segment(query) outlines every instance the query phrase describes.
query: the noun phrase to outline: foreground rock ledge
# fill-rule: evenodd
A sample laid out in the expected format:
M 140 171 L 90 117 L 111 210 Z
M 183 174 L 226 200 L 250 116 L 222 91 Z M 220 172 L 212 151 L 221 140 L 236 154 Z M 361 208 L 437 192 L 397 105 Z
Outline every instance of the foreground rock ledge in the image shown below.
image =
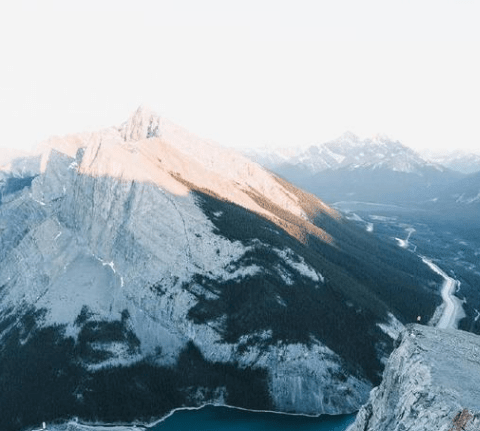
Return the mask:
M 361 408 L 355 422 L 347 431 L 455 431 L 459 430 L 472 431 L 480 431 L 480 337 L 460 330 L 440 329 L 416 325 L 410 325 L 400 336 L 397 349 L 393 352 L 386 367 L 381 385 L 373 389 L 366 405 Z

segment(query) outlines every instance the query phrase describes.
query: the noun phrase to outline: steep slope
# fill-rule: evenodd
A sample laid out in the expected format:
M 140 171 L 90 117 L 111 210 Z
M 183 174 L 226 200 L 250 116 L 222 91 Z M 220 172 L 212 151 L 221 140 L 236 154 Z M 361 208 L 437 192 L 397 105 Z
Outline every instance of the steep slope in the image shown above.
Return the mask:
M 150 421 L 177 407 L 215 401 L 244 407 L 306 413 L 335 413 L 355 411 L 365 400 L 373 382 L 378 382 L 383 363 L 402 324 L 415 320 L 418 314 L 428 321 L 441 301 L 437 288 L 442 279 L 413 255 L 359 230 L 320 200 L 301 191 L 234 152 L 204 141 L 142 107 L 122 127 L 52 139 L 43 146 L 37 168 L 20 187 L 12 188 L 0 206 L 0 383 L 10 390 L 0 393 L 0 421 L 1 430 L 16 430 L 37 423 L 76 416 L 89 421 L 115 422 Z
M 459 430 L 472 431 L 480 429 L 480 337 L 461 331 L 432 328 L 413 325 L 405 330 L 399 341 L 399 346 L 390 357 L 384 373 L 382 384 L 371 392 L 369 401 L 360 411 L 354 424 L 350 427 L 348 431 L 421 431 L 452 431 Z

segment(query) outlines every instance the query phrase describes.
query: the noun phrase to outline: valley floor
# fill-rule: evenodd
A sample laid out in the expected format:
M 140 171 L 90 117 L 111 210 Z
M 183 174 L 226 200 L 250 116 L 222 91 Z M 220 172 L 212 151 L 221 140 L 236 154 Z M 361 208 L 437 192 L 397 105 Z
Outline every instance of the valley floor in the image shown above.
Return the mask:
M 435 213 L 415 208 L 351 201 L 338 202 L 332 206 L 346 213 L 348 218 L 369 232 L 387 241 L 395 242 L 399 246 L 423 257 L 425 263 L 435 272 L 445 279 L 440 292 L 443 302 L 440 315 L 435 316 L 432 322 L 441 328 L 458 328 L 480 335 L 480 265 L 478 257 L 480 253 L 480 238 L 474 234 L 476 226 L 471 226 L 462 221 L 446 223 L 442 217 Z

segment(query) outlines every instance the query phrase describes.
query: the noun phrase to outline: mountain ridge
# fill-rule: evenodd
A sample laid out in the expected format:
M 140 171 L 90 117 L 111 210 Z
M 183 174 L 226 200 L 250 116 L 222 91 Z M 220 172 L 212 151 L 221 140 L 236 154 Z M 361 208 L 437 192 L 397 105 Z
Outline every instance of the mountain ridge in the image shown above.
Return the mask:
M 328 203 L 349 200 L 395 204 L 409 204 L 420 205 L 435 197 L 435 193 L 446 185 L 462 178 L 464 174 L 456 172 L 422 158 L 420 154 L 396 141 L 382 135 L 362 140 L 352 133 L 346 133 L 337 139 L 320 145 L 315 145 L 286 158 L 278 159 L 263 153 L 256 155 L 254 151 L 248 155 L 278 175 L 323 199 Z
M 257 154 L 252 150 L 246 154 L 269 168 L 280 169 L 281 164 L 286 164 L 306 169 L 312 174 L 318 173 L 324 170 L 348 167 L 353 168 L 361 166 L 374 168 L 384 166 L 400 172 L 416 172 L 420 168 L 428 167 L 438 170 L 444 170 L 442 166 L 423 159 L 420 154 L 396 140 L 392 140 L 388 136 L 379 134 L 371 138 L 362 139 L 350 132 L 346 132 L 338 138 L 318 145 L 312 145 L 305 149 L 294 153 L 290 157 L 286 157 L 280 164 L 268 162 L 264 153 Z M 401 163 L 398 162 L 397 158 L 401 158 Z

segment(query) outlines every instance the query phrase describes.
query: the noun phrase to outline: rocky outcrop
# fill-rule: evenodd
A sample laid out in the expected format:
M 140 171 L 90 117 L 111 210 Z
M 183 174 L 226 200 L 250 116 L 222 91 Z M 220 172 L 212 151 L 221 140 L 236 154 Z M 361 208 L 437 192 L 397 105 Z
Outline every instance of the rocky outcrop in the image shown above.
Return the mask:
M 415 325 L 410 325 L 401 335 L 398 347 L 392 354 L 385 369 L 382 384 L 372 390 L 368 403 L 359 411 L 356 421 L 347 431 L 476 431 L 480 429 L 480 336 L 453 329 L 444 329 Z

